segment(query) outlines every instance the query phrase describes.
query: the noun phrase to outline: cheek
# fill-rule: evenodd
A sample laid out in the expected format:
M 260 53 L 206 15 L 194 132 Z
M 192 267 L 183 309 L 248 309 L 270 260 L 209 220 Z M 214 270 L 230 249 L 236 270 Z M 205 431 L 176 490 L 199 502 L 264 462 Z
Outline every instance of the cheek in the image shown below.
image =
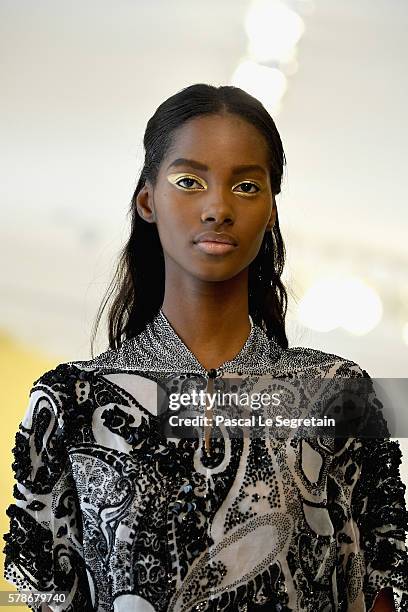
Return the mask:
M 248 248 L 248 262 L 252 262 L 258 254 L 259 251 L 261 247 L 264 236 L 263 234 L 261 235 L 257 234 L 249 245 Z
M 261 244 L 265 234 L 269 217 L 264 212 L 247 219 L 246 223 L 243 223 L 243 235 L 245 236 L 245 240 L 246 244 L 251 245 L 255 248 Z
M 189 212 L 185 207 L 178 206 L 173 202 L 168 202 L 157 211 L 156 220 L 160 241 L 164 250 L 170 254 L 175 254 L 182 251 L 188 245 L 191 238 L 192 228 Z
M 154 201 L 158 221 L 163 226 L 168 225 L 174 227 L 182 227 L 191 221 L 192 208 L 193 202 L 189 202 L 185 195 L 180 190 L 176 189 L 170 184 L 165 184 L 158 189 L 155 194 Z

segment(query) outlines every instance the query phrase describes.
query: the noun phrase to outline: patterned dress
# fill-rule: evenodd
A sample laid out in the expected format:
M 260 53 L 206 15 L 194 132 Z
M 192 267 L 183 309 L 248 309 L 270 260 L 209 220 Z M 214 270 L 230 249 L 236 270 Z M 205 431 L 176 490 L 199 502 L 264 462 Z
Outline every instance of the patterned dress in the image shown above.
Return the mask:
M 203 436 L 171 440 L 159 433 L 157 401 L 163 380 L 172 380 L 173 389 L 187 389 L 193 384 L 208 383 L 208 374 L 160 311 L 138 336 L 125 341 L 119 350 L 109 350 L 88 361 L 63 363 L 40 377 L 32 387 L 28 408 L 17 432 L 14 453 L 14 502 L 6 509 L 10 520 L 9 533 L 5 535 L 5 578 L 20 590 L 69 593 L 64 603 L 50 605 L 53 610 L 86 612 L 239 611 L 360 612 L 372 610 L 375 596 L 382 587 L 392 586 L 397 611 L 408 611 L 408 566 L 405 536 L 408 524 L 399 466 L 402 460 L 399 444 L 386 436 L 374 439 L 346 438 L 335 445 L 324 438 L 294 440 L 224 436 L 216 440 L 213 453 L 205 453 Z M 282 349 L 251 321 L 251 333 L 238 355 L 213 372 L 218 386 L 230 375 L 318 381 L 323 379 L 368 378 L 368 374 L 352 361 L 316 350 L 304 348 Z

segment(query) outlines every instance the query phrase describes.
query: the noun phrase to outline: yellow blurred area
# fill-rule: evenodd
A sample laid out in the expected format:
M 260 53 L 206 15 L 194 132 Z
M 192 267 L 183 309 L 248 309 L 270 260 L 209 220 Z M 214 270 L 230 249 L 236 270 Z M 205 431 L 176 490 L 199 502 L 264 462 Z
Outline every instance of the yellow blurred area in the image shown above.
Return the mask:
M 53 368 L 63 360 L 48 358 L 36 351 L 20 344 L 0 329 L 0 370 L 1 374 L 0 387 L 0 398 L 3 416 L 2 420 L 0 454 L 1 470 L 1 506 L 2 510 L 0 519 L 1 539 L 1 552 L 5 544 L 2 536 L 9 531 L 9 519 L 6 514 L 6 509 L 13 500 L 13 493 L 14 479 L 11 466 L 13 460 L 12 449 L 14 445 L 15 434 L 27 408 L 30 390 L 34 381 L 46 371 Z M 4 555 L 2 551 L 0 586 L 0 591 L 7 591 L 16 590 L 14 586 L 3 579 L 4 561 Z M 29 610 L 26 606 L 12 606 L 16 612 Z M 7 606 L 0 606 L 4 610 Z

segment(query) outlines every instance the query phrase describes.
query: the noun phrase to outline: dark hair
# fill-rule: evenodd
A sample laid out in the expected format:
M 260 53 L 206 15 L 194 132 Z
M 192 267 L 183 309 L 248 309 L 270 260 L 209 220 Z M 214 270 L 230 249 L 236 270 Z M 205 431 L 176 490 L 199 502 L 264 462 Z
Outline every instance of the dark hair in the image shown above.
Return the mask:
M 123 340 L 136 336 L 158 312 L 163 303 L 165 278 L 164 258 L 156 224 L 148 223 L 139 216 L 135 199 L 147 180 L 154 186 L 161 162 L 171 146 L 174 132 L 190 119 L 207 114 L 231 113 L 238 115 L 256 127 L 264 135 L 270 154 L 270 178 L 273 195 L 280 193 L 283 170 L 286 161 L 281 140 L 273 119 L 258 100 L 239 88 L 231 86 L 217 87 L 205 84 L 195 84 L 180 91 L 163 102 L 148 122 L 144 137 L 145 159 L 141 174 L 131 201 L 131 231 L 129 239 L 121 252 L 115 275 L 99 308 L 92 337 L 92 347 L 103 312 L 113 294 L 114 298 L 108 314 L 109 348 L 119 348 Z M 249 267 L 249 310 L 254 322 L 263 328 L 269 337 L 274 337 L 280 346 L 287 348 L 288 342 L 285 330 L 285 319 L 287 307 L 287 293 L 281 280 L 285 259 L 285 249 L 279 226 L 278 215 L 272 231 L 266 232 L 259 252 Z

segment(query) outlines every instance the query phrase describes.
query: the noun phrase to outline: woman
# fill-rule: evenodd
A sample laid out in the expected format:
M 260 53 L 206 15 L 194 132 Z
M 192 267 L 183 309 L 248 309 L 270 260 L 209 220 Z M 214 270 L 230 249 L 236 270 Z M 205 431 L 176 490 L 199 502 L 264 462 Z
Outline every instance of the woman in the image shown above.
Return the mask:
M 67 593 L 64 603 L 49 602 L 51 609 L 116 611 L 215 610 L 393 611 L 393 592 L 400 610 L 408 609 L 407 558 L 404 541 L 407 518 L 399 469 L 401 455 L 398 444 L 387 439 L 348 438 L 336 447 L 320 439 L 288 441 L 265 437 L 214 436 L 214 427 L 197 428 L 195 437 L 165 438 L 160 428 L 158 403 L 167 384 L 172 392 L 222 388 L 232 376 L 262 382 L 266 376 L 282 380 L 364 378 L 368 375 L 352 361 L 311 349 L 289 348 L 285 330 L 286 294 L 281 278 L 285 254 L 274 197 L 280 192 L 285 156 L 275 124 L 260 102 L 238 88 L 192 85 L 163 102 L 148 123 L 144 139 L 146 159 L 132 202 L 132 232 L 118 268 L 115 299 L 109 317 L 110 350 L 89 361 L 61 364 L 34 383 L 28 409 L 17 434 L 14 467 L 16 474 L 15 503 L 9 507 L 10 532 L 6 537 L 6 578 L 21 589 Z

